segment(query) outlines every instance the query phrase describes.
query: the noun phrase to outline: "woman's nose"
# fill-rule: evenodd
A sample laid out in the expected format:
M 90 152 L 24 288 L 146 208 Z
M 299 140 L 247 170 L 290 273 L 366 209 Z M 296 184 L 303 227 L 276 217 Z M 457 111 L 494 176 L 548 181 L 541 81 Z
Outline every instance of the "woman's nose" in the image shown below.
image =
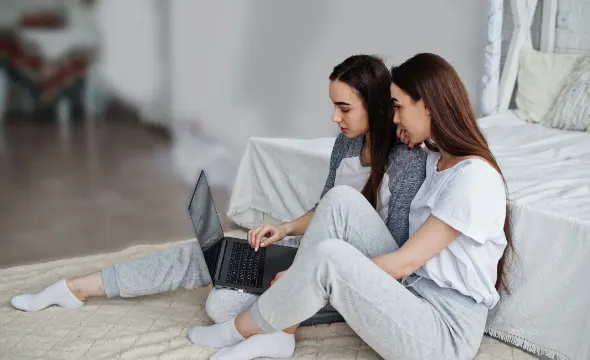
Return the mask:
M 342 121 L 341 117 L 336 113 L 338 112 L 334 112 L 333 116 L 332 117 L 332 121 L 336 123 L 338 123 Z
M 394 114 L 393 122 L 397 125 L 401 124 L 400 123 L 399 114 L 398 115 L 397 110 Z

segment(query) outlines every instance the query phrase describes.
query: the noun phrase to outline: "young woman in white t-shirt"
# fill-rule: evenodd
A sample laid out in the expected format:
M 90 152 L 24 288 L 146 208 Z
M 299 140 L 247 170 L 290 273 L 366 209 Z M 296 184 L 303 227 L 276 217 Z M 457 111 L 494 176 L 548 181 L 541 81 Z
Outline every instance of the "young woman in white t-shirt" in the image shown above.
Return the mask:
M 398 247 L 376 211 L 358 192 L 345 186 L 337 186 L 327 192 L 318 205 L 305 234 L 295 262 L 249 310 L 224 323 L 191 329 L 191 338 L 195 343 L 222 348 L 212 359 L 248 359 L 256 357 L 287 357 L 293 354 L 294 344 L 291 335 L 299 323 L 314 314 L 329 301 L 363 340 L 385 359 L 473 359 L 480 346 L 488 313 L 499 301 L 499 290 L 505 288 L 506 271 L 504 267 L 506 252 L 511 243 L 505 185 L 502 174 L 477 124 L 466 90 L 453 67 L 438 55 L 419 54 L 392 69 L 391 94 L 399 137 L 408 144 L 425 143 L 430 150 L 427 159 L 426 178 L 411 204 L 409 216 L 409 240 Z M 368 251 L 366 244 L 380 244 L 379 251 Z M 266 337 L 273 331 L 272 342 Z

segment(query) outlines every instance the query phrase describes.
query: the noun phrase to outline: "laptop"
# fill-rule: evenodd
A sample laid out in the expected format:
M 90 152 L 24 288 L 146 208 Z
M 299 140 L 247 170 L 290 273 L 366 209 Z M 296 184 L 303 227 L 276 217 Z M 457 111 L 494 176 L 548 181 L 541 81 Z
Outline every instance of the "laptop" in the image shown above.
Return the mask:
M 205 172 L 201 171 L 190 201 L 188 211 L 210 275 L 212 283 L 216 288 L 226 288 L 256 294 L 261 294 L 269 288 L 276 274 L 289 268 L 293 262 L 297 249 L 292 247 L 274 244 L 260 249 L 256 253 L 246 240 L 237 238 L 225 237 L 213 200 L 206 177 Z

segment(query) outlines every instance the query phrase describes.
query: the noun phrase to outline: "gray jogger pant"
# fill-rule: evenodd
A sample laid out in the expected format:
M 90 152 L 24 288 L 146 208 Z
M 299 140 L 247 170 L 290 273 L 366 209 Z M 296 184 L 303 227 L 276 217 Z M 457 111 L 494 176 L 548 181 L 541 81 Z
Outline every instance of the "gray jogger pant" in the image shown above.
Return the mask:
M 112 267 L 102 270 L 103 283 L 107 297 L 132 297 L 156 294 L 181 288 L 192 289 L 209 285 L 210 278 L 201 249 L 196 241 L 187 243 L 150 256 L 118 264 Z M 357 233 L 357 228 L 348 226 L 344 216 L 331 216 L 329 225 L 323 218 L 312 222 L 302 239 L 286 239 L 277 243 L 299 247 L 298 254 L 303 250 L 312 247 L 325 239 L 334 238 L 342 239 L 360 249 L 371 257 L 390 252 L 396 246 L 392 236 L 382 220 L 369 205 L 369 209 L 373 211 L 362 230 L 362 234 Z M 250 308 L 258 298 L 258 295 L 243 293 L 228 289 L 217 289 L 213 288 L 206 301 L 206 311 L 209 317 L 217 323 L 223 322 Z M 364 197 L 351 187 L 339 186 L 322 198 L 323 209 L 339 204 L 354 191 L 350 207 L 357 206 L 359 196 L 361 205 L 368 205 Z
M 101 274 L 104 287 L 107 297 L 122 297 L 127 298 L 155 294 L 175 290 L 180 288 L 191 289 L 208 286 L 211 282 L 210 278 L 201 249 L 196 240 L 173 248 L 160 253 L 121 263 L 102 270 Z M 206 311 L 209 317 L 217 323 L 227 321 L 242 312 L 249 309 L 257 299 L 257 295 L 226 289 L 218 289 L 212 288 L 206 302 Z M 300 238 L 290 238 L 277 242 L 287 246 L 298 247 Z
M 101 274 L 106 295 L 110 298 L 118 296 L 126 298 L 160 293 L 181 288 L 188 289 L 193 289 L 210 285 L 210 278 L 201 249 L 196 241 L 192 241 L 170 249 L 163 252 L 137 259 L 117 264 L 113 266 L 102 270 Z M 258 297 L 257 295 L 222 289 L 213 289 L 209 295 L 206 304 L 206 310 L 210 318 L 218 323 L 228 320 L 251 307 Z
M 441 288 L 431 280 L 413 275 L 400 282 L 396 280 L 373 263 L 370 258 L 389 253 L 399 248 L 378 214 L 358 191 L 344 186 L 337 186 L 326 194 L 318 206 L 301 243 L 295 262 L 281 278 L 255 302 L 252 308 L 252 315 L 258 326 L 266 332 L 281 330 L 301 322 L 312 316 L 329 301 L 359 336 L 385 359 L 474 359 L 482 339 L 488 311 L 487 307 L 452 289 Z
M 155 294 L 174 290 L 182 288 L 191 289 L 208 286 L 211 282 L 202 251 L 197 241 L 192 241 L 165 251 L 141 258 L 117 264 L 101 271 L 104 289 L 107 297 L 122 297 L 127 298 Z M 210 318 L 217 323 L 226 321 L 251 307 L 259 296 L 227 289 L 218 289 L 212 288 L 206 302 L 206 311 Z M 280 244 L 293 247 L 299 247 L 300 237 L 293 237 L 276 242 Z

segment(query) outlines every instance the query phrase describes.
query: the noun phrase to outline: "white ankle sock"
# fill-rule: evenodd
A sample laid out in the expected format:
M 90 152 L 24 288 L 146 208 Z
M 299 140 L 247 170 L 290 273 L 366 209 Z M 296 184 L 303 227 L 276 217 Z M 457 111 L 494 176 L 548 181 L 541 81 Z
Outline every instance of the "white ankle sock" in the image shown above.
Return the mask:
M 211 357 L 210 360 L 248 360 L 258 358 L 288 358 L 292 357 L 295 349 L 295 336 L 281 331 L 255 335 L 233 346 L 223 348 Z
M 65 280 L 60 280 L 35 294 L 26 294 L 13 297 L 11 301 L 12 306 L 20 310 L 31 312 L 39 311 L 51 305 L 56 305 L 67 308 L 77 308 L 85 304 L 73 294 L 68 287 Z
M 244 340 L 244 337 L 240 335 L 235 326 L 235 317 L 225 322 L 209 326 L 201 326 L 193 327 L 188 334 L 190 341 L 197 345 L 207 346 L 217 348 L 221 348 L 234 345 Z

